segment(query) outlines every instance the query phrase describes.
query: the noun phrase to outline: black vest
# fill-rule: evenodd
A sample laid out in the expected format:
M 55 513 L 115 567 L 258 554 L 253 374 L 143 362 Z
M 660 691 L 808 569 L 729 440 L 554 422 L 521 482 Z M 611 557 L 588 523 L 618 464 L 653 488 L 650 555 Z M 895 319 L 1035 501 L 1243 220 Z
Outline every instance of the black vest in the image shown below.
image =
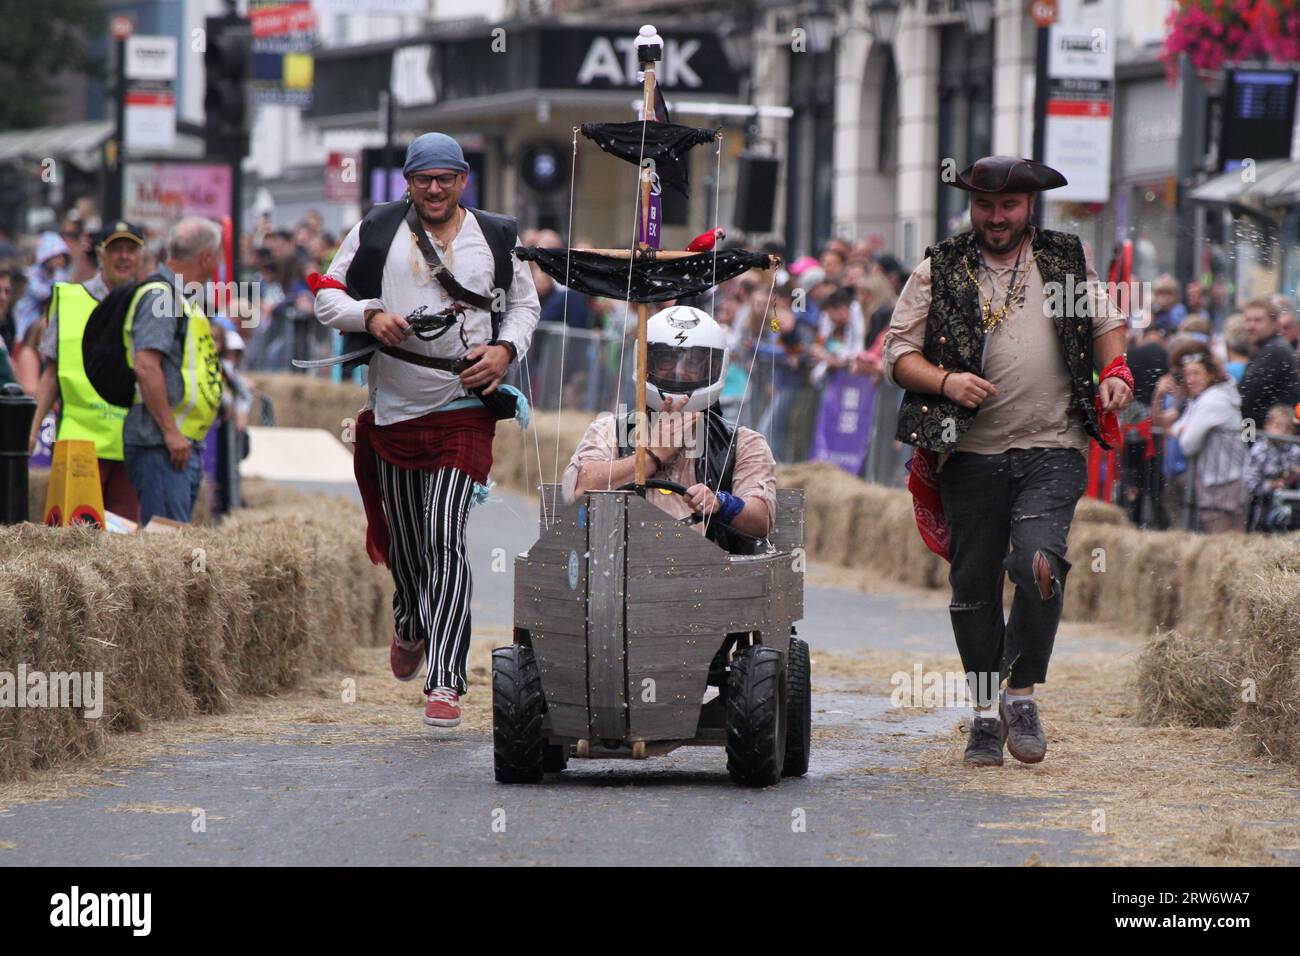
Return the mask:
M 345 276 L 346 292 L 355 299 L 382 299 L 382 273 L 393 239 L 406 215 L 409 199 L 374 205 L 362 220 L 359 235 L 359 244 Z M 517 222 L 515 218 L 466 207 L 467 211 L 474 215 L 492 252 L 494 260 L 493 289 L 509 290 L 513 279 L 512 251 L 517 238 Z M 350 352 L 374 344 L 376 340 L 366 332 L 345 333 L 343 351 Z M 502 315 L 494 310 L 490 312 L 493 342 L 498 338 Z M 346 364 L 343 369 L 345 374 L 354 368 L 369 361 L 369 357 Z M 484 293 L 491 297 L 492 291 Z
M 1071 382 L 1070 413 L 1079 415 L 1089 435 L 1103 445 L 1094 405 L 1093 343 L 1090 299 L 1083 294 L 1087 272 L 1082 242 L 1074 234 L 1036 229 L 1032 245 L 1047 296 L 1043 305 L 1053 320 Z M 967 273 L 978 276 L 980 252 L 972 232 L 965 232 L 940 242 L 925 251 L 930 260 L 932 299 L 927 317 L 923 354 L 928 361 L 946 371 L 982 374 L 983 331 L 980 295 Z M 952 452 L 978 412 L 936 395 L 906 391 L 900 408 L 896 440 L 937 452 Z
M 704 416 L 708 430 L 707 454 L 701 454 L 695 458 L 695 479 L 697 483 L 704 483 L 716 491 L 731 492 L 735 459 L 735 451 L 732 441 L 733 430 L 724 419 L 719 406 L 715 404 L 708 409 Z M 716 517 L 707 524 L 705 535 L 729 553 L 743 555 L 758 553 L 757 543 L 736 535 Z M 625 457 L 635 452 L 636 434 L 636 417 L 629 412 L 625 417 L 625 427 L 620 431 L 627 436 L 627 442 L 619 447 L 619 457 Z

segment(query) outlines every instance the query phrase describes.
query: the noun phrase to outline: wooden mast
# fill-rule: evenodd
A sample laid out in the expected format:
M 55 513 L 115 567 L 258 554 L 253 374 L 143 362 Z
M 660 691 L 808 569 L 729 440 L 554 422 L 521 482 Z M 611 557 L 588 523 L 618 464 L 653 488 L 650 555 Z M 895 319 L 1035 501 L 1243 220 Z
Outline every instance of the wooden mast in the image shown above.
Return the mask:
M 647 340 L 648 305 L 640 301 L 637 305 L 637 349 L 635 394 L 637 427 L 635 452 L 634 481 L 639 486 L 644 486 L 646 478 L 646 437 L 649 423 L 646 416 Z M 655 61 L 661 57 L 662 41 L 653 27 L 646 25 L 641 28 L 637 41 L 638 61 L 644 77 L 644 94 L 643 117 L 645 122 L 651 122 L 654 114 Z M 640 220 L 641 230 L 648 228 L 651 185 L 651 174 L 649 168 L 642 166 L 640 170 Z M 640 241 L 638 232 L 637 250 L 645 250 L 651 247 L 647 243 Z

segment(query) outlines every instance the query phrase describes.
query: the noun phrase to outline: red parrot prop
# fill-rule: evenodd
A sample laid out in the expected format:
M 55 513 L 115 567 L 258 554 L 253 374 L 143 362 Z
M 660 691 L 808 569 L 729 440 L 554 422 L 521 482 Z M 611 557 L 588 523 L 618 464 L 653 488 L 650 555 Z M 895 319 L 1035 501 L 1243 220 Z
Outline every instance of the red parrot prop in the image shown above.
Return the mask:
M 712 251 L 717 242 L 726 238 L 726 231 L 720 226 L 705 232 L 694 238 L 686 247 L 687 251 L 698 253 Z

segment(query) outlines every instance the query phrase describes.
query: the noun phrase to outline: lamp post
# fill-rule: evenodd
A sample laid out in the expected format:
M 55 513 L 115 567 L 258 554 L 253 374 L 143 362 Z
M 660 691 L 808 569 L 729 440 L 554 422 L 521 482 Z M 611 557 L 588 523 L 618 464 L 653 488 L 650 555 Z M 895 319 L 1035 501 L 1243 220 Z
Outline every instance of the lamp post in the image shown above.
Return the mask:
M 899 0 L 871 0 L 868 9 L 870 21 L 870 30 L 874 40 L 884 45 L 891 45 L 896 37 L 900 10 Z
M 963 7 L 963 14 L 967 29 L 973 35 L 979 36 L 987 33 L 991 26 L 993 15 L 994 0 L 965 0 Z
M 808 41 L 808 53 L 821 54 L 830 50 L 834 40 L 835 24 L 834 12 L 826 5 L 825 0 L 815 0 L 811 9 L 803 18 Z

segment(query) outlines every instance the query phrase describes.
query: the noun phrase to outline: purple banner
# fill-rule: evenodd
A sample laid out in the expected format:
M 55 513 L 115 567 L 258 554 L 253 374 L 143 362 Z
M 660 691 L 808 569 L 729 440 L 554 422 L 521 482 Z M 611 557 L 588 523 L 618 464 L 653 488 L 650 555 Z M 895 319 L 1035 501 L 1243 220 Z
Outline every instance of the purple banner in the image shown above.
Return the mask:
M 828 372 L 822 391 L 818 418 L 810 459 L 830 461 L 854 476 L 862 473 L 870 439 L 876 390 L 874 381 L 870 376 L 850 373 L 844 369 Z
M 36 445 L 29 459 L 29 468 L 47 469 L 51 468 L 53 447 L 57 431 L 57 416 L 51 411 L 43 420 L 39 431 Z
M 648 224 L 641 222 L 641 204 L 637 205 L 637 235 L 639 243 L 643 243 L 655 250 L 660 249 L 660 230 L 662 219 L 662 206 L 661 197 L 656 179 L 649 197 L 648 210 Z

